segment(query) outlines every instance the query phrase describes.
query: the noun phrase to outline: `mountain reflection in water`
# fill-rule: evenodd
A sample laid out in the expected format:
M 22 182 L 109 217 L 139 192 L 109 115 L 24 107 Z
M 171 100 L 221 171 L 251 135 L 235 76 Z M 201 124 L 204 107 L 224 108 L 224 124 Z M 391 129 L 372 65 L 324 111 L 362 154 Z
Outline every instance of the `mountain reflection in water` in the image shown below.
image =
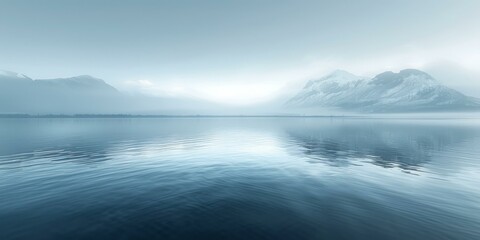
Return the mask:
M 397 167 L 407 171 L 420 171 L 423 165 L 431 161 L 432 153 L 446 148 L 450 145 L 458 144 L 474 137 L 476 133 L 465 127 L 459 126 L 447 128 L 443 126 L 426 124 L 416 125 L 409 122 L 399 122 L 394 120 L 383 122 L 372 120 L 371 122 L 359 120 L 355 121 L 351 120 L 346 122 L 321 125 L 312 124 L 287 130 L 293 141 L 299 145 L 302 153 L 309 157 L 312 163 L 320 162 L 339 167 L 352 164 L 370 163 L 387 168 Z
M 477 239 L 480 235 L 480 179 L 478 175 L 480 171 L 480 121 L 473 119 L 420 120 L 359 118 L 232 118 L 224 118 L 46 119 L 0 119 L 0 239 L 290 239 Z

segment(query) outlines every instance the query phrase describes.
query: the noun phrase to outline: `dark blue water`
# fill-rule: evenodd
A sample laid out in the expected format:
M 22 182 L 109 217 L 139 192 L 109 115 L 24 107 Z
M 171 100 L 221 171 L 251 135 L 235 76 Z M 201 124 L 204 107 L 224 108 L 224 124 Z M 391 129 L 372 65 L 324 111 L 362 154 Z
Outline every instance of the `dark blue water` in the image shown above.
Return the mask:
M 0 119 L 0 239 L 308 239 L 480 239 L 480 119 L 433 120 L 320 118 L 160 118 L 156 119 Z

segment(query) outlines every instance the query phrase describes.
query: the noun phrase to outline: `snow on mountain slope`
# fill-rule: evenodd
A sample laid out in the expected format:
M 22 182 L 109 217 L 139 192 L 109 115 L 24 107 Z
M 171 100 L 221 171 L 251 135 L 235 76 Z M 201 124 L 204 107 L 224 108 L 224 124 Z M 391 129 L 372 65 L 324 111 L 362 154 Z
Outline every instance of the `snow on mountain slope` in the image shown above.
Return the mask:
M 337 71 L 325 77 L 315 81 L 311 81 L 295 96 L 285 104 L 289 107 L 333 107 L 348 110 L 372 112 L 397 112 L 420 111 L 448 111 L 455 110 L 480 109 L 479 100 L 466 96 L 459 92 L 442 85 L 427 73 L 413 69 L 405 69 L 398 73 L 386 72 L 379 74 L 371 79 L 359 77 L 344 71 Z
M 287 102 L 287 105 L 294 106 L 307 106 L 316 105 L 320 103 L 323 105 L 338 105 L 349 101 L 355 94 L 356 89 L 366 84 L 365 78 L 357 76 L 342 70 L 338 70 L 318 80 L 308 82 L 301 92 Z
M 18 78 L 31 79 L 26 76 L 25 75 L 10 71 L 2 70 L 0 70 L 0 79 L 14 78 Z

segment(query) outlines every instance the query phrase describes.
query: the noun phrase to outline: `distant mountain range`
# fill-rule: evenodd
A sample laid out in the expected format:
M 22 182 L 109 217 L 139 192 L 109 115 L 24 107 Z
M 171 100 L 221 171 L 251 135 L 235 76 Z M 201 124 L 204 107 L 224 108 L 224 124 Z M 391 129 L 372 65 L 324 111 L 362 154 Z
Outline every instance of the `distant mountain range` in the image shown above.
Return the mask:
M 0 114 L 171 114 L 215 114 L 291 114 L 292 110 L 315 109 L 338 109 L 351 112 L 416 112 L 439 111 L 469 111 L 480 110 L 480 100 L 463 94 L 457 91 L 442 85 L 427 73 L 412 69 L 406 69 L 398 73 L 386 72 L 380 74 L 371 79 L 354 75 L 345 71 L 338 70 L 320 79 L 308 82 L 304 88 L 296 95 L 285 103 L 282 108 L 276 108 L 277 104 L 247 108 L 234 108 L 196 99 L 172 98 L 164 98 L 138 95 L 134 96 L 122 93 L 102 80 L 86 75 L 68 78 L 48 79 L 41 79 L 35 80 L 21 74 L 5 71 L 0 71 Z
M 34 80 L 22 74 L 6 71 L 0 71 L 0 114 L 179 114 L 196 113 L 196 111 L 201 111 L 208 112 L 207 110 L 214 107 L 215 105 L 192 99 L 182 99 L 153 97 L 140 95 L 134 96 L 124 94 L 102 80 L 86 75 L 68 78 L 48 79 L 40 79 Z
M 441 84 L 430 75 L 422 71 L 414 69 L 406 69 L 396 73 L 388 71 L 377 75 L 371 79 L 364 77 L 356 76 L 346 71 L 338 70 L 320 79 L 308 82 L 304 88 L 296 95 L 285 103 L 286 108 L 303 108 L 307 109 L 322 108 L 334 108 L 348 111 L 363 112 L 419 112 L 442 111 L 465 111 L 480 110 L 480 100 L 472 97 L 467 96 L 453 89 L 447 87 Z
M 121 104 L 125 100 L 122 94 L 102 80 L 87 75 L 68 78 L 34 80 L 24 75 L 4 71 L 0 73 L 0 113 L 7 113 L 53 114 L 66 113 L 113 113 L 118 111 Z

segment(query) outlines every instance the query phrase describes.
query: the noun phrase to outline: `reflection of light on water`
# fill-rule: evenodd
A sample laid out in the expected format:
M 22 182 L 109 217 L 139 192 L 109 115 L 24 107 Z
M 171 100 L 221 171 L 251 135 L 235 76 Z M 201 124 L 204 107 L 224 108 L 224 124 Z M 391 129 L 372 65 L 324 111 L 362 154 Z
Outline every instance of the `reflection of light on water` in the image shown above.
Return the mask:
M 251 158 L 269 157 L 261 161 L 269 161 L 268 159 L 274 159 L 279 156 L 285 157 L 287 154 L 282 146 L 279 138 L 267 133 L 262 133 L 250 131 L 232 131 L 227 133 L 216 133 L 189 138 L 160 138 L 144 142 L 120 142 L 115 144 L 109 148 L 109 152 L 114 158 L 132 161 L 138 164 L 143 161 L 147 161 L 151 163 L 155 161 L 169 160 L 202 159 L 206 162 L 221 158 L 230 162 L 237 161 L 248 161 L 248 159 L 239 159 L 238 156 L 243 156 Z M 225 156 L 234 156 L 230 158 Z
M 0 137 L 1 146 L 11 146 L 7 151 L 0 149 L 0 191 L 2 195 L 0 218 L 13 219 L 14 224 L 0 220 L 0 230 L 33 235 L 37 229 L 54 229 L 67 235 L 81 233 L 94 223 L 101 233 L 108 232 L 114 226 L 138 235 L 145 234 L 145 230 L 153 229 L 153 234 L 183 234 L 187 229 L 224 229 L 227 233 L 242 232 L 241 238 L 252 238 L 274 234 L 281 238 L 287 228 L 297 235 L 306 232 L 321 233 L 326 230 L 338 234 L 346 233 L 353 238 L 363 233 L 375 234 L 381 231 L 383 238 L 420 239 L 442 239 L 437 236 L 446 236 L 452 239 L 470 239 L 478 233 L 480 210 L 478 203 L 480 196 L 478 171 L 480 167 L 478 146 L 480 133 L 478 126 L 431 126 L 425 123 L 404 125 L 382 120 L 373 124 L 360 120 L 285 119 L 219 120 L 194 118 L 185 120 L 151 119 L 115 120 L 80 120 L 67 123 L 60 119 L 35 122 L 35 128 L 48 127 L 33 134 L 29 125 L 16 128 L 15 138 Z M 58 122 L 63 123 L 66 131 L 62 133 L 45 131 L 56 126 Z M 260 228 L 258 235 L 250 233 Z M 0 128 L 11 129 L 8 124 Z M 51 226 L 66 226 L 59 229 Z

